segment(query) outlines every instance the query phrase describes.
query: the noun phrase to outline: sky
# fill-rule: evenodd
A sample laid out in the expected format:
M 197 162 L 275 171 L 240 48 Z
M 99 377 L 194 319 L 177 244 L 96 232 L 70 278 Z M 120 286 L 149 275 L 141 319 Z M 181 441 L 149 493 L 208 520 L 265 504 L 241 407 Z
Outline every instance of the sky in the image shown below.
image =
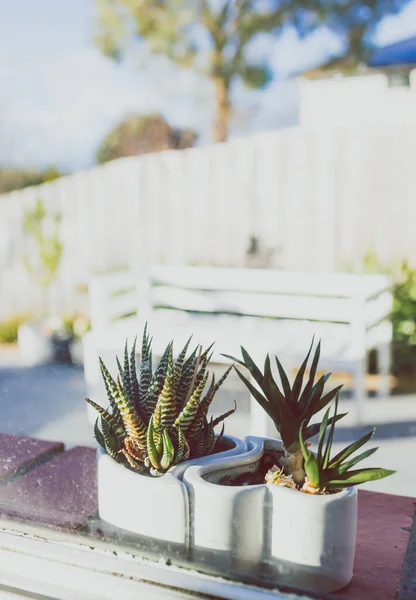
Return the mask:
M 213 91 L 209 82 L 187 71 L 172 66 L 164 58 L 152 59 L 144 69 L 135 64 L 120 65 L 101 55 L 93 43 L 95 27 L 94 0 L 0 0 L 0 163 L 34 167 L 53 164 L 68 172 L 93 165 L 95 151 L 100 141 L 109 130 L 130 113 L 160 112 L 176 127 L 195 127 L 200 133 L 202 142 L 209 141 L 213 110 Z M 241 84 L 234 87 L 233 98 L 236 106 L 233 133 L 238 135 L 294 123 L 296 119 L 296 85 L 285 80 L 288 73 L 319 62 L 340 49 L 339 41 L 331 35 L 320 32 L 301 44 L 294 33 L 289 31 L 277 42 L 267 43 L 267 53 L 276 79 L 265 90 L 248 92 Z M 401 15 L 386 18 L 377 31 L 377 43 L 384 45 L 416 34 L 416 0 L 412 0 Z M 259 43 L 254 51 L 265 52 L 266 46 Z

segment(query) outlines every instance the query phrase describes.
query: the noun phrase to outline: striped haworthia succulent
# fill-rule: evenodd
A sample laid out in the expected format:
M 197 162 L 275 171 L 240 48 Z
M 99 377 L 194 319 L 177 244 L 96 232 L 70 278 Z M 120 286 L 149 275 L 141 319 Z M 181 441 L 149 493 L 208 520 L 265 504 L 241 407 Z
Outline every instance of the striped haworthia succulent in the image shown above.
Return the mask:
M 231 366 L 217 382 L 207 369 L 212 353 L 212 345 L 205 352 L 200 345 L 187 357 L 190 339 L 175 360 L 173 354 L 173 342 L 168 344 L 157 367 L 153 371 L 151 341 L 145 327 L 142 343 L 140 371 L 136 373 L 136 340 L 129 354 L 126 341 L 123 364 L 117 359 L 119 373 L 114 380 L 100 357 L 100 366 L 109 402 L 107 410 L 88 398 L 87 402 L 95 408 L 100 415 L 95 423 L 94 434 L 98 443 L 115 460 L 136 471 L 147 472 L 155 476 L 163 474 L 171 467 L 185 460 L 208 455 L 214 452 L 224 432 L 224 426 L 218 438 L 214 432 L 214 427 L 235 411 L 235 407 L 217 418 L 208 420 L 207 413 L 216 393 L 230 372 Z

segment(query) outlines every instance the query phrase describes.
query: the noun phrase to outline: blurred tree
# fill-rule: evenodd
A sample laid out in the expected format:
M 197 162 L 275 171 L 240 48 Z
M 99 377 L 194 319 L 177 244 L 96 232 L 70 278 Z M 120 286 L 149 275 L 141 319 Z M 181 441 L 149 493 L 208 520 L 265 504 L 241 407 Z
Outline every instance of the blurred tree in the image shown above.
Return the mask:
M 12 168 L 2 167 L 0 164 L 0 194 L 50 181 L 51 181 L 63 175 L 56 167 L 52 166 L 42 170 L 31 170 Z
M 264 86 L 272 76 L 267 65 L 249 58 L 246 48 L 258 33 L 279 33 L 296 13 L 298 18 L 296 23 L 300 31 L 311 24 L 313 19 L 304 19 L 299 5 L 288 0 L 280 2 L 264 0 L 215 0 L 97 0 L 99 23 L 98 45 L 103 53 L 120 61 L 126 48 L 126 40 L 137 36 L 146 42 L 150 52 L 164 55 L 182 67 L 192 68 L 210 78 L 215 87 L 216 111 L 214 130 L 214 141 L 224 141 L 227 137 L 231 112 L 230 87 L 234 78 L 241 78 L 248 86 L 256 88 Z
M 196 133 L 190 130 L 175 130 L 159 115 L 154 114 L 143 116 L 130 116 L 108 133 L 100 144 L 96 153 L 96 163 L 103 163 L 113 159 L 169 149 L 181 149 L 193 146 L 197 138 Z
M 363 42 L 383 16 L 400 9 L 407 0 L 339 0 L 335 1 L 321 0 L 97 0 L 99 31 L 96 41 L 102 52 L 116 60 L 121 60 L 129 46 L 126 41 L 137 38 L 144 41 L 151 52 L 164 55 L 182 67 L 191 68 L 211 79 L 215 87 L 216 111 L 214 130 L 214 141 L 223 141 L 227 138 L 231 113 L 230 88 L 233 81 L 239 77 L 248 87 L 261 88 L 270 80 L 271 72 L 266 61 L 257 59 L 248 53 L 250 43 L 262 34 L 278 36 L 287 27 L 294 27 L 300 36 L 304 36 L 320 25 L 324 24 L 346 38 L 349 53 L 359 56 L 363 47 Z
M 335 2 L 326 2 L 326 0 L 316 0 L 317 6 L 320 12 L 322 20 L 326 27 L 338 35 L 343 40 L 345 47 L 342 56 L 333 58 L 320 67 L 316 71 L 324 71 L 333 70 L 345 72 L 354 72 L 360 64 L 367 62 L 374 49 L 373 38 L 376 28 L 385 16 L 399 13 L 410 0 L 339 0 Z

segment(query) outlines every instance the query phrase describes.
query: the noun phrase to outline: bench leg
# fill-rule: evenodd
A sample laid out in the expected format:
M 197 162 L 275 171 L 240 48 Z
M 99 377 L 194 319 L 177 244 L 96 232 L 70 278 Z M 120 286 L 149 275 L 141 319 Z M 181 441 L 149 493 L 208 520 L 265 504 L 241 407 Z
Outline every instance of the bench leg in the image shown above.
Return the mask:
M 364 425 L 364 408 L 366 396 L 366 388 L 365 379 L 367 368 L 367 362 L 365 357 L 364 359 L 357 362 L 353 379 L 353 394 L 355 407 L 354 412 L 356 425 Z
M 249 418 L 249 435 L 264 437 L 268 437 L 276 439 L 278 438 L 278 434 L 272 420 L 252 395 L 250 395 Z M 255 385 L 254 379 L 250 377 L 250 381 Z
M 377 350 L 378 373 L 379 375 L 379 383 L 377 391 L 377 395 L 387 397 L 390 392 L 389 381 L 391 362 L 391 351 L 390 344 L 384 344 L 379 346 Z

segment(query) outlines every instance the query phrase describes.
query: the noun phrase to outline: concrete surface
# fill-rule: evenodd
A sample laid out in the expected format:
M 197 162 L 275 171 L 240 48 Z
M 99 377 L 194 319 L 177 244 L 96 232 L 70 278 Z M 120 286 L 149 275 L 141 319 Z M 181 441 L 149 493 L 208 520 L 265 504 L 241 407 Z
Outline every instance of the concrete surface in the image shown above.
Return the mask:
M 76 529 L 83 526 L 89 517 L 93 516 L 97 513 L 96 454 L 93 448 L 76 447 L 68 451 L 60 453 L 44 464 L 36 467 L 26 474 L 16 479 L 0 489 L 0 514 L 1 518 L 8 516 L 67 529 Z

